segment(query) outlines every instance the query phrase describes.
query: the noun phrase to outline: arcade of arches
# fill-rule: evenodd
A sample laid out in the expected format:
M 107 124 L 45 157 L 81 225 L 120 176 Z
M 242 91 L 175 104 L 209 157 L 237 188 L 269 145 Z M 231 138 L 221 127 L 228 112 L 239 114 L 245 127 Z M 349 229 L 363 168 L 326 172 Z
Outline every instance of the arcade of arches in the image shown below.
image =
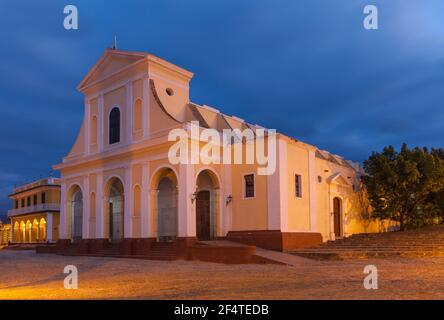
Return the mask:
M 96 175 L 94 180 L 88 179 L 78 182 L 74 182 L 66 186 L 66 192 L 62 192 L 62 196 L 65 200 L 62 206 L 65 216 L 65 223 L 61 226 L 66 238 L 73 242 L 81 242 L 81 240 L 95 241 L 99 240 L 103 243 L 120 243 L 134 239 L 146 238 L 156 242 L 179 241 L 184 238 L 199 240 L 213 240 L 222 234 L 223 224 L 221 210 L 221 194 L 218 174 L 214 170 L 204 169 L 195 173 L 195 179 L 186 182 L 185 186 L 181 185 L 180 176 L 174 168 L 167 166 L 158 166 L 146 182 L 133 180 L 131 187 L 126 179 L 131 174 L 114 174 L 106 178 Z M 187 210 L 187 218 L 192 219 L 193 223 L 188 219 L 185 233 L 195 233 L 191 236 L 184 237 L 184 222 L 179 213 Z M 181 191 L 181 187 L 190 191 L 184 202 L 178 200 L 185 195 Z M 189 205 L 186 209 L 182 206 L 183 202 Z M 102 184 L 102 191 L 96 188 Z
M 49 239 L 47 231 L 48 225 L 48 215 L 51 215 L 50 219 L 57 222 L 58 224 L 59 216 L 54 214 L 38 214 L 34 215 L 30 215 L 19 217 L 15 217 L 11 219 L 12 221 L 11 225 L 12 227 L 12 239 L 11 237 L 13 243 L 44 243 L 50 241 L 57 241 L 59 238 L 58 232 L 53 232 L 58 230 L 53 228 L 52 239 Z
M 37 180 L 23 185 L 15 186 L 9 197 L 12 201 L 12 208 L 7 212 L 11 223 L 11 233 L 10 238 L 12 243 L 37 243 L 54 242 L 59 239 L 60 209 L 61 186 L 60 179 L 50 177 Z

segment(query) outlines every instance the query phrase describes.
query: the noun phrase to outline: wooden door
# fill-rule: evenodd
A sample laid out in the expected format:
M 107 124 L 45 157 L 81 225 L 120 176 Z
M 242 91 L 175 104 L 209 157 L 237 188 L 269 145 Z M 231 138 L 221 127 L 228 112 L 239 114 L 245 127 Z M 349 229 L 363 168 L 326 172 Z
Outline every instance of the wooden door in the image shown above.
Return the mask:
M 197 193 L 196 202 L 196 228 L 197 238 L 203 241 L 207 240 L 211 240 L 211 229 L 210 206 L 210 191 L 201 191 Z
M 334 210 L 333 214 L 334 222 L 334 232 L 336 237 L 340 237 L 342 236 L 341 227 L 341 211 L 342 207 L 341 203 L 341 199 L 337 198 L 334 198 L 333 203 Z

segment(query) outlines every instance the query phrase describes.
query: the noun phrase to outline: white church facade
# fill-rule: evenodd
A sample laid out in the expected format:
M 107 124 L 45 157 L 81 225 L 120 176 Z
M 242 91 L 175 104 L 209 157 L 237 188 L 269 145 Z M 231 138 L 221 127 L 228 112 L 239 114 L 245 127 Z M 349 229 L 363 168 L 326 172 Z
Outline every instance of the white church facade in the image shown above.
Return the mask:
M 167 155 L 174 142 L 167 140 L 172 129 L 183 129 L 189 131 L 191 122 L 198 122 L 201 129 L 211 128 L 221 132 L 225 129 L 254 129 L 259 127 L 234 116 L 228 116 L 214 108 L 190 102 L 189 89 L 192 73 L 167 61 L 146 53 L 108 49 L 80 83 L 77 89 L 84 94 L 84 118 L 74 145 L 62 162 L 53 167 L 61 173 L 61 203 L 58 248 L 63 249 L 75 245 L 80 252 L 97 252 L 108 246 L 117 246 L 122 254 L 143 254 L 160 243 L 170 243 L 183 253 L 197 242 L 217 239 L 227 239 L 276 250 L 288 251 L 355 233 L 383 231 L 386 226 L 383 222 L 370 219 L 367 204 L 361 193 L 359 166 L 338 156 L 279 133 L 276 134 L 276 169 L 271 175 L 259 175 L 257 164 L 226 164 L 222 163 L 172 164 Z

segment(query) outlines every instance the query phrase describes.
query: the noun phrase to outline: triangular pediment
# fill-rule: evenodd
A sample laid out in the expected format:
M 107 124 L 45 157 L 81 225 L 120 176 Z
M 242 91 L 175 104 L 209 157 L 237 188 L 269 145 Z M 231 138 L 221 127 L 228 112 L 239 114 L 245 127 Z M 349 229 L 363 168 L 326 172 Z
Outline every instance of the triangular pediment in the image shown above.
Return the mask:
M 147 55 L 146 53 L 136 52 L 121 51 L 117 50 L 107 49 L 101 57 L 96 63 L 90 70 L 78 86 L 78 89 L 81 91 L 85 88 L 94 83 L 96 83 L 137 62 L 145 58 Z
M 332 183 L 340 185 L 350 185 L 350 183 L 344 176 L 339 173 L 336 173 L 328 178 L 328 183 L 332 184 Z

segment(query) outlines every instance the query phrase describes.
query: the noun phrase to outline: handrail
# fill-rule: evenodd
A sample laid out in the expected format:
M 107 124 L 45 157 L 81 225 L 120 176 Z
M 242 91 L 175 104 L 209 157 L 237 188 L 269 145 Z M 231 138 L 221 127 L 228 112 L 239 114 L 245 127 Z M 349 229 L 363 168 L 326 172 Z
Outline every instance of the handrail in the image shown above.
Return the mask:
M 8 217 L 20 215 L 27 214 L 35 212 L 50 211 L 60 211 L 60 204 L 58 203 L 48 203 L 46 204 L 40 204 L 16 209 L 12 209 L 8 211 Z

